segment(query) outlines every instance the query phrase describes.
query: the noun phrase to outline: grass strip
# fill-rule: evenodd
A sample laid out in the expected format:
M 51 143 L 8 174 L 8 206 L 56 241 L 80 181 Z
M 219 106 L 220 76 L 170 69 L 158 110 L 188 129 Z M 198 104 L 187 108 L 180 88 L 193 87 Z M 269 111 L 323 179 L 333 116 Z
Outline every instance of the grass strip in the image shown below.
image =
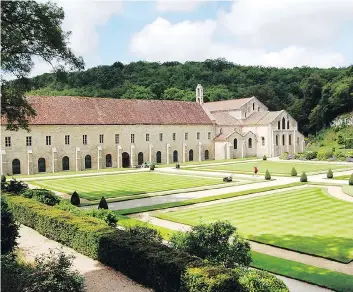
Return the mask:
M 300 182 L 296 182 L 294 183 L 277 186 L 267 187 L 257 189 L 249 190 L 244 191 L 212 196 L 202 198 L 186 200 L 185 201 L 165 203 L 147 206 L 126 209 L 114 211 L 115 213 L 124 215 L 159 210 L 168 208 L 186 206 L 206 202 L 219 200 L 224 199 L 256 193 L 292 187 L 304 184 Z
M 350 196 L 353 196 L 353 186 L 348 185 L 344 185 L 343 187 L 342 185 L 342 191 L 346 194 Z
M 261 269 L 269 272 L 317 285 L 337 291 L 344 292 L 353 292 L 353 276 L 346 274 L 312 266 L 293 261 L 280 258 L 252 251 L 252 258 L 253 260 L 251 266 L 255 268 Z

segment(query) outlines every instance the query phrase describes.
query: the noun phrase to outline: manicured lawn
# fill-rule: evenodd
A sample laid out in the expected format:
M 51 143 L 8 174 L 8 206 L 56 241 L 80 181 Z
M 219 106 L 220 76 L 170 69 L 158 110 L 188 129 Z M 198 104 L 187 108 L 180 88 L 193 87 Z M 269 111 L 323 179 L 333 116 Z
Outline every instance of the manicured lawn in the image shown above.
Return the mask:
M 277 274 L 314 284 L 332 289 L 336 291 L 345 292 L 353 291 L 353 276 L 329 270 L 308 265 L 297 262 L 284 259 L 259 253 L 252 251 L 252 261 L 251 266 L 260 269 L 268 271 Z
M 342 186 L 342 188 L 343 192 L 351 196 L 353 196 L 353 186 L 349 185 L 344 185 L 346 186 Z
M 220 220 L 228 220 L 238 228 L 239 232 L 249 239 L 297 251 L 324 257 L 343 262 L 350 262 L 353 258 L 353 204 L 348 202 L 338 200 L 330 196 L 321 188 L 309 187 L 305 189 L 295 190 L 254 198 L 194 208 L 190 208 L 157 214 L 157 217 L 190 225 L 196 225 L 201 222 L 208 223 Z
M 193 168 L 191 169 L 197 170 L 230 172 L 239 173 L 253 173 L 254 169 L 254 166 L 256 166 L 261 174 L 265 174 L 267 168 L 271 174 L 284 175 L 291 175 L 291 170 L 294 166 L 299 176 L 304 171 L 308 174 L 312 173 L 316 173 L 327 172 L 330 167 L 333 171 L 339 169 L 346 169 L 350 168 L 344 165 L 327 163 L 323 164 L 324 163 L 296 162 L 285 162 L 265 161 L 261 160 L 256 162 L 243 162 L 231 164 L 223 164 L 212 166 L 202 166 Z M 353 168 L 353 166 L 350 167 Z
M 348 180 L 349 179 L 351 175 L 342 175 L 340 176 L 334 176 L 333 179 L 340 180 Z
M 160 174 L 149 172 L 144 173 L 122 174 L 105 175 L 101 176 L 81 177 L 54 179 L 33 181 L 29 182 L 40 187 L 71 194 L 73 191 L 77 191 L 81 197 L 91 200 L 99 199 L 102 195 L 107 198 L 133 195 L 154 192 L 171 190 L 188 188 L 212 185 L 221 184 L 223 183 L 221 179 L 185 176 L 181 175 L 174 175 Z

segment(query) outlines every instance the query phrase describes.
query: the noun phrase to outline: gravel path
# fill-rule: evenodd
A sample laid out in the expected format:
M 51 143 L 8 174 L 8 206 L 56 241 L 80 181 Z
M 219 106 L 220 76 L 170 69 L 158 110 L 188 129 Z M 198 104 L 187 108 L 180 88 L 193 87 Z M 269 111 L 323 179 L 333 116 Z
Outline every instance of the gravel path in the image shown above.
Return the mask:
M 24 255 L 29 261 L 33 261 L 36 256 L 41 254 L 48 253 L 50 249 L 62 249 L 67 254 L 75 256 L 73 263 L 73 267 L 77 270 L 84 276 L 87 292 L 144 292 L 153 291 L 142 286 L 136 283 L 121 273 L 111 268 L 104 265 L 99 262 L 81 254 L 70 248 L 64 246 L 59 243 L 49 239 L 43 236 L 36 231 L 23 225 L 22 224 L 19 231 L 20 237 L 18 240 L 19 246 L 23 251 Z

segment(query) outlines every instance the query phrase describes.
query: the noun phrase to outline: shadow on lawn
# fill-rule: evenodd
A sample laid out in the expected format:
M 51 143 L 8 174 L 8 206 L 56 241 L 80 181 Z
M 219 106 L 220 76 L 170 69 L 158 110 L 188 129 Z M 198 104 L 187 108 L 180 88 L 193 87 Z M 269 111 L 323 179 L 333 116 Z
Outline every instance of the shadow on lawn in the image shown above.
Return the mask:
M 295 251 L 302 253 L 313 255 L 344 263 L 350 263 L 353 259 L 353 238 L 340 237 L 320 236 L 309 237 L 307 236 L 288 235 L 278 236 L 271 234 L 264 234 L 257 236 L 250 235 L 247 237 L 251 240 Z

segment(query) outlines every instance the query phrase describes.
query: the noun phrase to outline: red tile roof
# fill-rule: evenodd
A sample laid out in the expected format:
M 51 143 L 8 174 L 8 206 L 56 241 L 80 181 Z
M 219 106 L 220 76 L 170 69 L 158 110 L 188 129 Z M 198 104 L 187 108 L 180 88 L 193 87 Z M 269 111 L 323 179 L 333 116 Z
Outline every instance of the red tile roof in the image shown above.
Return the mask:
M 210 111 L 210 112 L 219 111 L 225 111 L 234 110 L 238 109 L 246 103 L 251 99 L 254 97 L 249 97 L 251 98 L 243 98 L 239 99 L 225 100 L 213 102 L 208 102 L 203 104 L 203 107 Z
M 187 125 L 193 124 L 198 125 L 202 124 L 211 125 L 212 123 L 210 119 L 203 109 L 201 105 L 195 102 L 159 100 L 114 99 L 108 98 L 79 97 L 67 96 L 49 96 L 43 97 L 35 96 L 26 97 L 37 113 L 36 117 L 30 120 L 30 125 L 100 125 L 104 124 L 115 125 L 119 124 L 124 125 L 144 124 L 149 125 L 176 125 L 180 124 Z

